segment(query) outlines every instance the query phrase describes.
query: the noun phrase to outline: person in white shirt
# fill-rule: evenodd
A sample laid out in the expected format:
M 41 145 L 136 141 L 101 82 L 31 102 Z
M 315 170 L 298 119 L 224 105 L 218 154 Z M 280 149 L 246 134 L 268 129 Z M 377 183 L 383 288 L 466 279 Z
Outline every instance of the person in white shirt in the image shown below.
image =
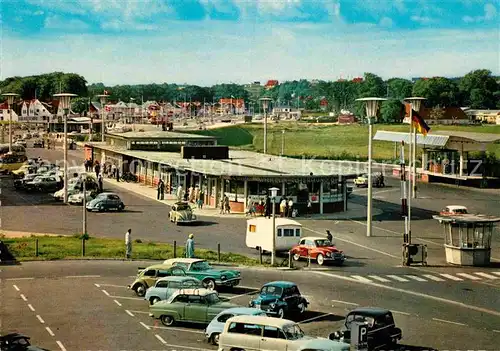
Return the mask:
M 290 198 L 288 202 L 288 212 L 287 216 L 290 217 L 292 217 L 293 207 L 294 204 L 292 198 Z
M 126 259 L 130 259 L 131 258 L 132 248 L 131 229 L 128 229 L 125 235 L 126 256 Z

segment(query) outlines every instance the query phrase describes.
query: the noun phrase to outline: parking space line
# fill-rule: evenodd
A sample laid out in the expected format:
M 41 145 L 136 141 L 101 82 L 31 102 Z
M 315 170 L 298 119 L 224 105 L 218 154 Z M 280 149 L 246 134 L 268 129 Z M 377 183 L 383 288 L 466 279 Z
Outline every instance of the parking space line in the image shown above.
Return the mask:
M 100 288 L 100 285 L 96 283 L 93 284 L 98 288 Z
M 21 278 L 10 278 L 4 279 L 7 281 L 25 280 L 32 280 L 36 278 L 33 277 L 25 277 Z
M 158 329 L 175 331 L 192 333 L 199 334 L 203 334 L 205 333 L 201 331 L 188 329 L 171 327 L 157 326 L 147 326 L 154 329 Z
M 156 334 L 155 335 L 155 336 L 158 340 L 164 344 L 168 344 L 167 343 L 160 335 Z
M 137 300 L 144 301 L 144 298 L 132 297 L 118 296 L 110 295 L 108 294 L 109 297 L 116 299 L 122 299 L 133 300 Z
M 405 312 L 404 312 L 393 310 L 391 309 L 390 311 L 395 314 L 399 314 L 409 316 L 412 314 Z
M 127 310 L 125 310 L 126 313 L 132 317 L 136 317 L 135 316 L 131 311 Z
M 256 292 L 259 290 L 254 290 L 256 291 L 252 291 L 244 294 L 241 294 L 229 297 L 225 297 L 228 298 L 230 300 L 240 297 L 247 296 L 249 295 L 256 294 Z M 307 296 L 303 295 L 301 295 L 305 297 Z
M 500 333 L 500 330 L 493 330 L 493 332 Z
M 64 346 L 61 342 L 62 341 L 56 341 L 56 342 L 60 348 L 61 350 L 62 351 L 67 351 Z
M 114 301 L 117 305 L 121 307 L 123 305 L 115 299 Z
M 76 275 L 72 276 L 67 276 L 64 278 L 98 278 L 102 276 L 99 275 Z
M 324 313 L 326 314 L 321 314 L 321 315 L 310 318 L 299 322 L 297 323 L 300 324 L 305 323 L 319 319 L 320 319 L 329 315 L 332 315 L 332 313 Z
M 129 310 L 131 312 L 137 314 L 149 314 L 149 312 L 143 311 Z
M 140 322 L 141 325 L 148 330 L 152 329 L 149 327 L 149 326 L 142 322 Z
M 102 289 L 102 292 L 109 297 L 110 295 L 106 290 Z
M 55 335 L 49 327 L 45 327 L 45 328 L 50 335 L 54 337 Z
M 20 294 L 20 297 L 25 301 L 27 301 L 27 299 L 24 294 Z
M 14 284 L 13 287 L 14 287 L 16 291 L 20 291 L 21 290 L 17 287 L 18 286 Z
M 127 287 L 123 285 L 106 284 L 99 284 L 99 286 L 110 287 L 124 288 L 127 289 Z
M 343 304 L 355 306 L 359 306 L 359 304 L 355 303 L 349 302 L 338 300 L 332 300 L 330 301 L 335 302 Z
M 451 324 L 462 326 L 466 326 L 466 324 L 456 322 L 447 320 L 440 319 L 436 318 L 431 318 L 435 321 Z
M 41 322 L 40 323 L 44 324 L 45 322 L 40 315 L 36 315 L 37 319 Z
M 259 290 L 262 288 L 258 287 L 242 286 L 238 285 L 237 288 L 252 290 Z
M 29 309 L 34 312 L 35 312 L 35 311 L 34 307 L 30 304 L 28 304 Z

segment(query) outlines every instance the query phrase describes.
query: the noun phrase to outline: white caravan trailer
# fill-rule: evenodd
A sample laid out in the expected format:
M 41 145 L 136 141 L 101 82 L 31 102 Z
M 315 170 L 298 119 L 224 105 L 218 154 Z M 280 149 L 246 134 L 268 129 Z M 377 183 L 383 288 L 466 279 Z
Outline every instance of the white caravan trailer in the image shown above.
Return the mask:
M 246 246 L 250 248 L 261 249 L 263 251 L 272 252 L 273 237 L 273 220 L 265 217 L 247 219 L 246 238 Z M 276 232 L 276 251 L 289 251 L 291 248 L 299 243 L 302 233 L 302 225 L 297 221 L 286 218 L 277 217 L 275 220 Z

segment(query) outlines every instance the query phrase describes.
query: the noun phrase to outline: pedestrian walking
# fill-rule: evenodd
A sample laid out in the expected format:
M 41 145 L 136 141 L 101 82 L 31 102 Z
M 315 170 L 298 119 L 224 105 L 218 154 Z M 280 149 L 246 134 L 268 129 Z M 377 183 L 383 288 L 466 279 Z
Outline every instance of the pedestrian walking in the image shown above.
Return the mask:
M 120 172 L 118 168 L 116 168 L 116 174 L 115 172 L 116 177 L 116 181 L 119 182 L 120 180 Z
M 164 200 L 165 186 L 165 185 L 162 179 L 160 179 L 158 183 L 157 190 L 157 199 L 160 200 Z
M 94 168 L 96 176 L 97 177 L 98 177 L 101 169 L 100 165 L 98 161 L 97 160 Z
M 126 255 L 126 259 L 130 259 L 131 258 L 132 250 L 132 242 L 131 233 L 131 229 L 128 229 L 125 235 L 125 239 Z
M 326 230 L 327 236 L 327 240 L 331 243 L 333 243 L 333 237 L 330 231 L 328 230 Z
M 271 214 L 271 201 L 270 197 L 266 195 L 265 202 L 265 206 L 264 204 L 265 210 L 265 217 L 266 217 L 270 218 Z
M 229 199 L 227 195 L 225 195 L 224 200 L 224 204 L 225 212 L 228 214 L 230 214 L 230 203 Z
M 193 258 L 195 257 L 194 254 L 195 247 L 193 246 L 195 245 L 194 238 L 194 234 L 189 234 L 189 236 L 186 242 L 185 249 L 185 254 L 186 258 Z
M 104 192 L 103 191 L 103 179 L 102 174 L 99 174 L 98 179 L 99 194 L 100 193 Z
M 288 199 L 285 198 L 285 204 L 284 217 L 288 217 L 289 215 L 289 203 Z
M 203 207 L 204 201 L 204 194 L 203 190 L 201 190 L 198 195 L 198 197 L 199 197 L 197 201 L 198 207 L 200 209 L 204 208 Z
M 293 210 L 293 206 L 294 204 L 292 198 L 289 198 L 288 205 L 288 217 L 292 217 Z
M 307 202 L 307 212 L 309 217 L 313 216 L 312 215 L 312 203 L 310 199 L 308 199 Z
M 285 216 L 286 202 L 287 204 L 286 199 L 283 198 L 280 202 L 280 216 L 283 217 Z

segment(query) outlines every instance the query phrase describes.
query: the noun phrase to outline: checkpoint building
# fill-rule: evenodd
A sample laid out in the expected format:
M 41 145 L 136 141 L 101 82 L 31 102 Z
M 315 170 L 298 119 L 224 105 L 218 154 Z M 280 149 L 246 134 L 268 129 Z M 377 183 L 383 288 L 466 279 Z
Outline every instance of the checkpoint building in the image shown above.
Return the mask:
M 176 190 L 181 187 L 185 190 L 198 187 L 203 195 L 204 205 L 210 207 L 220 207 L 220 202 L 224 195 L 228 196 L 232 212 L 245 212 L 250 201 L 258 201 L 263 200 L 271 187 L 279 187 L 277 202 L 283 197 L 293 200 L 295 209 L 299 210 L 299 215 L 306 213 L 308 200 L 312 205 L 311 212 L 322 214 L 347 210 L 347 180 L 365 172 L 338 161 L 297 159 L 261 154 L 249 151 L 231 150 L 226 146 L 219 146 L 215 137 L 193 134 L 165 131 L 133 132 L 105 134 L 105 142 L 89 142 L 85 144 L 86 159 L 99 162 L 104 165 L 114 164 L 121 172 L 130 172 L 136 175 L 139 182 L 155 188 L 161 178 L 165 184 L 167 193 L 176 194 Z

